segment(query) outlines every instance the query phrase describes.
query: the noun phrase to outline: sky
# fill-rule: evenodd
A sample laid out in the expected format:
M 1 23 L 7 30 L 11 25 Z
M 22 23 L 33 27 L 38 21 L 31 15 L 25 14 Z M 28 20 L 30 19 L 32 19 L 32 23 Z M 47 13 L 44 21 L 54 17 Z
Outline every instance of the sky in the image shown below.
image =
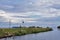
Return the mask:
M 9 27 L 9 19 L 11 22 L 11 27 L 16 26 L 24 25 L 25 26 L 51 26 L 52 27 L 60 25 L 60 0 L 0 0 L 0 27 Z M 24 24 L 22 24 L 22 21 L 24 21 Z

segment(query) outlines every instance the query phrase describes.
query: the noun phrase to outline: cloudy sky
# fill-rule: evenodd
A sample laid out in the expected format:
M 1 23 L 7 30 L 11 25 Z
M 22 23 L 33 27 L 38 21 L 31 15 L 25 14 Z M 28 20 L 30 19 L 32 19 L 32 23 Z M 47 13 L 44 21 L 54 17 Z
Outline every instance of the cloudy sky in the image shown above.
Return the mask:
M 9 25 L 9 20 L 11 20 L 12 27 L 13 26 L 19 25 L 23 25 L 22 22 L 23 21 L 25 21 L 24 25 L 28 26 L 28 25 L 32 26 L 31 25 L 35 26 L 33 25 L 38 26 L 53 26 L 51 27 L 55 26 L 60 25 L 60 0 L 0 0 L 0 27 L 8 27 L 9 26 L 8 23 Z

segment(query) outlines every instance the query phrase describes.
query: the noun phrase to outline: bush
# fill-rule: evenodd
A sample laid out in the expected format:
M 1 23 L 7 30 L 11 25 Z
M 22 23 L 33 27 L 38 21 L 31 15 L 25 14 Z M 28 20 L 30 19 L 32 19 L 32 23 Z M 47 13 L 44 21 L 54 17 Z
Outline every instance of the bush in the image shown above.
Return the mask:
M 56 27 L 59 28 L 60 28 L 60 26 Z

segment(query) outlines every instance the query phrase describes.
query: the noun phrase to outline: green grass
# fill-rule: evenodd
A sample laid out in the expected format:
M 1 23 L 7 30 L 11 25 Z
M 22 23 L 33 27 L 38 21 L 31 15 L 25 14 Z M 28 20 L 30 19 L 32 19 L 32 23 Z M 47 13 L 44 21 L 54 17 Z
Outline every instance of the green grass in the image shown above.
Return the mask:
M 32 27 L 26 28 L 22 27 L 24 28 L 4 28 L 0 29 L 0 37 L 2 37 L 6 35 L 9 36 L 7 35 L 12 35 L 17 36 L 29 34 L 35 33 L 44 32 L 51 31 L 53 29 L 51 28 L 46 27 L 48 28 L 43 28 L 39 27 L 41 28 L 37 27 Z

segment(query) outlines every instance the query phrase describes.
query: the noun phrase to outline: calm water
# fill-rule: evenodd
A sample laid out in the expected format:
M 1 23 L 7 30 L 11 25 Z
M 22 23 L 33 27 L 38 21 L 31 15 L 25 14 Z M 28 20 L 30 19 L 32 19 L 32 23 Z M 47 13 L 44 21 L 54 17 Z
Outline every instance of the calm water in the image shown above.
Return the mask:
M 13 38 L 14 37 L 8 38 L 0 39 L 1 40 L 60 40 L 60 30 L 56 29 L 54 29 L 54 31 L 45 32 L 41 33 L 34 34 L 30 34 L 22 36 L 17 36 Z

